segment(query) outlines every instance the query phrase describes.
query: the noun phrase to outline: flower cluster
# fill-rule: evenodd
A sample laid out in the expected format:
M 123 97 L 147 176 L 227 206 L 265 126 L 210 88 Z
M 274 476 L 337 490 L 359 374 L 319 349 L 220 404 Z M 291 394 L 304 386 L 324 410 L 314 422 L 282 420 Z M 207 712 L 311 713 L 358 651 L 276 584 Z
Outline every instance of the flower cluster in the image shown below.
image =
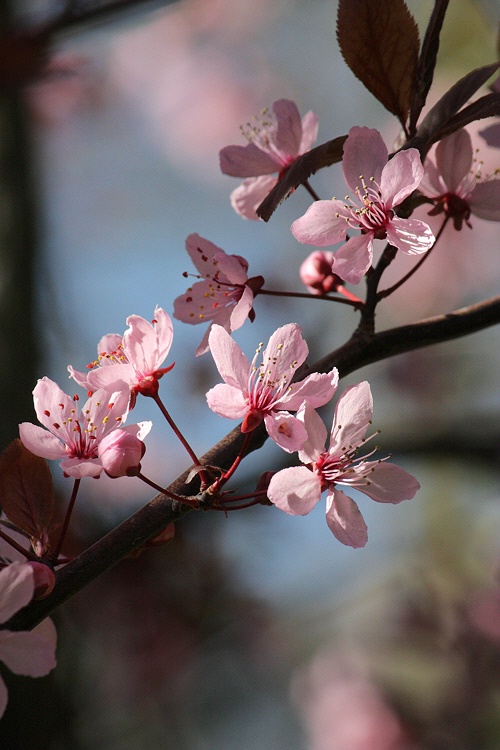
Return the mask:
M 336 407 L 329 448 L 325 449 L 326 429 L 315 409 L 330 401 L 338 386 L 338 372 L 335 368 L 327 374 L 314 373 L 297 382 L 292 382 L 297 369 L 306 360 L 308 349 L 298 325 L 290 324 L 276 330 L 264 350 L 259 346 L 251 364 L 232 338 L 220 326 L 214 326 L 209 338 L 209 346 L 218 369 L 225 382 L 216 386 L 207 393 L 207 402 L 212 410 L 224 418 L 243 419 L 241 430 L 245 433 L 252 432 L 263 420 L 270 437 L 287 452 L 297 452 L 304 466 L 285 469 L 272 476 L 267 492 L 270 502 L 291 515 L 304 515 L 310 512 L 327 489 L 327 524 L 339 541 L 353 547 L 363 547 L 367 540 L 366 526 L 356 503 L 337 486 L 353 487 L 379 502 L 398 503 L 414 496 L 419 487 L 418 482 L 404 470 L 384 459 L 368 461 L 369 454 L 359 458 L 358 451 L 366 442 L 365 433 L 371 421 L 373 408 L 370 387 L 366 381 L 346 389 Z

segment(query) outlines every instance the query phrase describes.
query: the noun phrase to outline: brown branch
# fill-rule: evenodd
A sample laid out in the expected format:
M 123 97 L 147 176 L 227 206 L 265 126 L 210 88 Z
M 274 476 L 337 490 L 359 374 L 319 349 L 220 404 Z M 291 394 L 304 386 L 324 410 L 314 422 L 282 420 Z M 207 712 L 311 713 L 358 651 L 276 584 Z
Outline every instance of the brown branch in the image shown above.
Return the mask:
M 145 506 L 63 568 L 57 574 L 57 583 L 52 593 L 45 599 L 33 602 L 3 626 L 12 630 L 25 630 L 33 627 L 98 576 L 156 535 L 170 522 L 178 520 L 190 510 L 160 493 Z M 353 336 L 348 342 L 313 365 L 307 372 L 327 372 L 335 365 L 343 377 L 367 365 L 408 351 L 458 338 L 500 323 L 500 296 L 453 312 L 374 334 L 369 339 Z M 238 453 L 244 438 L 238 426 L 200 459 L 204 465 L 230 466 Z M 185 484 L 187 471 L 167 488 L 175 494 L 187 496 L 191 487 Z M 266 439 L 265 430 L 262 425 L 254 433 L 248 452 L 261 448 Z

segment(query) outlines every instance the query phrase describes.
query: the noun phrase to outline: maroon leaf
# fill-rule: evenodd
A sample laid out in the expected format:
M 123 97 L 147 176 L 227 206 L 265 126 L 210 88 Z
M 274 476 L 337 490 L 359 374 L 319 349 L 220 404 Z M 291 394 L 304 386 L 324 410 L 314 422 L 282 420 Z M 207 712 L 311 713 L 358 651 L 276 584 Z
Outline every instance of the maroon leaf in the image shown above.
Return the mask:
M 471 122 L 486 118 L 500 115 L 500 92 L 485 95 L 462 109 L 442 127 L 434 140 L 438 140 L 465 126 Z
M 0 457 L 0 504 L 11 522 L 34 539 L 39 540 L 46 537 L 53 514 L 54 504 L 54 492 L 51 474 L 46 460 L 36 456 L 26 449 L 20 439 L 16 439 L 8 445 Z
M 440 41 L 440 35 L 445 15 L 449 4 L 449 0 L 435 0 L 434 8 L 430 18 L 422 45 L 417 68 L 412 106 L 410 114 L 409 131 L 413 135 L 420 114 L 425 104 L 428 92 L 432 83 Z
M 435 135 L 441 133 L 446 125 L 477 91 L 496 71 L 500 67 L 500 63 L 496 62 L 492 64 L 475 69 L 466 75 L 453 85 L 429 111 L 422 121 L 417 130 L 416 137 L 425 143 L 432 143 L 439 138 Z
M 257 215 L 267 222 L 270 218 L 279 204 L 289 196 L 294 189 L 304 182 L 313 174 L 320 169 L 329 166 L 342 160 L 343 148 L 347 135 L 343 135 L 316 147 L 296 159 L 257 209 Z
M 337 26 L 337 38 L 344 60 L 352 71 L 378 100 L 405 125 L 410 109 L 418 61 L 419 46 L 419 37 L 417 25 L 403 0 L 340 0 L 338 9 Z

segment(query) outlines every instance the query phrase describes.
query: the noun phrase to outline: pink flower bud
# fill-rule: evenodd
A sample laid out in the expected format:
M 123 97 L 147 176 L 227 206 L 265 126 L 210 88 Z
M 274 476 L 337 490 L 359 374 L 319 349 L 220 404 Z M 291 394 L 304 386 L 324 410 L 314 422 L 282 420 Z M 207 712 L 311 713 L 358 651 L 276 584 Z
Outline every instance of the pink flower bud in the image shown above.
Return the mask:
M 42 599 L 49 595 L 53 590 L 55 583 L 55 576 L 52 570 L 45 564 L 36 562 L 28 561 L 27 564 L 33 569 L 34 591 L 33 598 L 37 600 Z
M 332 267 L 334 256 L 332 252 L 318 250 L 310 254 L 302 264 L 300 268 L 300 277 L 310 293 L 318 295 L 328 293 L 337 289 L 338 285 L 342 283 L 341 278 L 332 272 Z
M 101 442 L 99 446 L 99 456 L 101 460 L 103 468 L 110 477 L 115 478 L 126 476 L 134 476 L 138 474 L 140 470 L 140 463 L 145 451 L 145 445 L 136 435 L 124 428 L 115 430 L 107 435 Z

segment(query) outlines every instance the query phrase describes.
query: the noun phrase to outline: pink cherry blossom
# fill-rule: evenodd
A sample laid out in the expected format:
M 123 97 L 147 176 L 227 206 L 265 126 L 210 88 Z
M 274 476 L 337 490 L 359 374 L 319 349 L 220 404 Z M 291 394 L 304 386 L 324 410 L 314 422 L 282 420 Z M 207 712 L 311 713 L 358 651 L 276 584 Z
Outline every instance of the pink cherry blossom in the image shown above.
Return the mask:
M 126 426 L 121 429 L 112 431 L 99 442 L 98 454 L 105 472 L 113 478 L 136 475 L 140 470 L 140 464 L 146 449 L 143 439 L 149 432 L 152 426 L 152 422 L 144 422 L 134 425 Z
M 240 328 L 248 317 L 253 320 L 253 306 L 254 294 L 262 285 L 264 280 L 260 276 L 249 279 L 247 274 L 248 264 L 243 257 L 236 255 L 228 255 L 220 248 L 197 234 L 190 234 L 186 240 L 186 248 L 202 280 L 196 283 L 174 301 L 174 317 L 186 323 L 195 324 L 211 322 L 195 354 L 198 356 L 208 351 L 208 338 L 213 322 L 221 325 L 226 331 L 231 332 Z
M 295 373 L 307 357 L 308 347 L 302 336 L 301 328 L 296 324 L 288 324 L 276 330 L 272 335 L 266 348 L 262 351 L 263 343 L 259 346 L 251 363 L 228 333 L 221 326 L 213 325 L 209 338 L 209 346 L 217 367 L 225 383 L 217 385 L 207 393 L 208 406 L 216 413 L 230 419 L 243 419 L 242 432 L 247 433 L 254 429 L 264 420 L 267 431 L 271 438 L 286 451 L 290 452 L 301 449 L 308 436 L 303 423 L 289 412 L 297 410 L 305 400 L 315 408 L 327 403 L 333 397 L 338 381 L 338 372 L 335 367 L 327 374 L 314 373 L 297 382 L 291 382 Z
M 40 677 L 49 673 L 56 665 L 55 652 L 57 637 L 54 625 L 50 619 L 46 619 L 29 632 L 0 630 L 0 659 L 13 673 L 33 677 Z M 13 562 L 0 569 L 0 624 L 7 622 L 13 615 L 29 603 L 33 597 L 35 587 L 33 568 L 27 563 Z M 5 710 L 8 698 L 7 689 L 0 676 L 0 719 Z
M 323 422 L 311 404 L 306 403 L 299 411 L 297 418 L 303 421 L 308 438 L 298 456 L 305 466 L 288 468 L 276 473 L 271 480 L 268 491 L 268 497 L 278 508 L 292 515 L 306 515 L 315 506 L 324 490 L 328 490 L 326 513 L 327 524 L 340 543 L 357 548 L 365 546 L 367 539 L 366 525 L 356 503 L 338 488 L 339 484 L 357 489 L 378 502 L 398 503 L 414 496 L 419 487 L 418 482 L 404 470 L 393 464 L 387 463 L 385 459 L 372 461 L 357 457 L 358 450 L 365 442 L 364 436 L 372 417 L 372 398 L 369 384 L 365 381 L 345 389 L 337 404 L 332 427 L 329 449 L 325 450 L 327 432 Z
M 273 114 L 267 108 L 241 131 L 248 141 L 246 146 L 231 145 L 220 150 L 220 166 L 223 173 L 232 176 L 248 178 L 231 194 L 231 204 L 238 214 L 247 219 L 258 219 L 256 209 L 297 157 L 308 151 L 316 139 L 318 128 L 318 119 L 316 114 L 309 110 L 301 120 L 298 108 L 292 100 L 280 99 L 273 104 Z M 278 177 L 273 175 L 278 172 Z
M 33 392 L 35 409 L 38 419 L 45 428 L 26 422 L 19 425 L 21 439 L 26 448 L 36 455 L 49 459 L 63 458 L 60 465 L 65 475 L 80 478 L 87 476 L 97 477 L 103 469 L 99 454 L 99 443 L 106 435 L 117 429 L 126 418 L 128 412 L 129 388 L 125 382 L 115 382 L 113 389 L 99 389 L 87 400 L 80 412 L 78 406 L 78 396 L 71 397 L 64 393 L 56 383 L 45 376 L 39 380 Z
M 170 316 L 161 308 L 156 306 L 152 323 L 137 315 L 130 315 L 126 321 L 128 328 L 121 339 L 117 334 L 109 334 L 100 340 L 101 351 L 98 350 L 98 358 L 88 367 L 93 368 L 87 376 L 69 366 L 68 370 L 77 382 L 91 391 L 100 388 L 110 388 L 118 381 L 124 381 L 130 387 L 130 409 L 134 407 L 138 393 L 148 396 L 154 396 L 158 391 L 158 381 L 166 373 L 171 370 L 174 364 L 164 368 L 161 367 L 170 350 L 173 337 L 173 328 Z
M 424 172 L 419 153 L 415 148 L 401 151 L 388 161 L 388 152 L 379 132 L 365 127 L 352 127 L 344 146 L 343 169 L 345 180 L 350 191 L 354 193 L 356 199 L 346 196 L 345 201 L 335 199 L 315 201 L 306 213 L 292 224 L 291 230 L 298 242 L 324 247 L 343 241 L 349 229 L 360 229 L 362 234 L 350 238 L 336 253 L 332 268 L 333 272 L 350 283 L 358 283 L 371 266 L 373 255 L 373 240 L 383 239 L 403 252 L 409 254 L 419 254 L 429 250 L 434 242 L 434 237 L 430 228 L 425 222 L 412 218 L 404 219 L 397 216 L 394 209 L 419 186 Z
M 433 199 L 436 205 L 429 215 L 443 213 L 453 219 L 455 229 L 460 230 L 464 221 L 471 228 L 469 220 L 472 213 L 479 218 L 494 221 L 500 221 L 500 169 L 487 176 L 482 176 L 482 162 L 476 162 L 469 133 L 464 129 L 460 129 L 440 141 L 435 150 L 435 163 L 430 159 L 426 159 L 424 177 L 419 189 L 427 196 Z

